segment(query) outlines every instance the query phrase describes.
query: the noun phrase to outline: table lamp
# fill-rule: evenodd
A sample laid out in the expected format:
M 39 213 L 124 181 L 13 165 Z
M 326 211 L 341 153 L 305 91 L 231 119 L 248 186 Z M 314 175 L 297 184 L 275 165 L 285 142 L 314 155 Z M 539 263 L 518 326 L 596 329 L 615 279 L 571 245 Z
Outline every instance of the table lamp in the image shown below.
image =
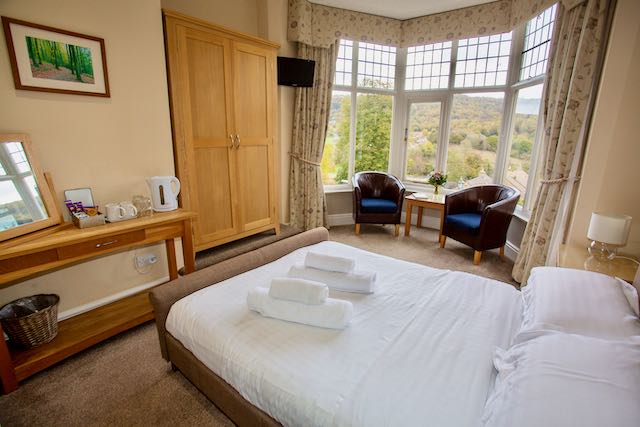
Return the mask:
M 617 248 L 626 245 L 631 225 L 632 217 L 627 215 L 598 212 L 593 212 L 591 218 L 588 230 L 587 237 L 592 241 L 588 249 L 591 256 L 599 261 L 612 261 L 616 256 Z

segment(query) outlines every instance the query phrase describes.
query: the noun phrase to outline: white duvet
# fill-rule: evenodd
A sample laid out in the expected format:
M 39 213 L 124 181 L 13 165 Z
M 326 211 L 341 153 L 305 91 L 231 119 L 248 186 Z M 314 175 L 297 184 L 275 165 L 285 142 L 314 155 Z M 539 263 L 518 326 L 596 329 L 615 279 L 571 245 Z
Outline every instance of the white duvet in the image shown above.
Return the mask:
M 493 385 L 495 374 L 492 362 L 495 347 L 508 348 L 521 323 L 522 305 L 519 292 L 510 285 L 464 273 L 435 269 L 375 254 L 334 242 L 323 242 L 293 252 L 274 262 L 196 292 L 175 303 L 170 312 L 166 324 L 167 330 L 209 368 L 240 392 L 243 397 L 284 425 L 309 426 L 471 426 L 479 424 L 486 399 Z M 354 258 L 358 269 L 377 272 L 377 292 L 369 295 L 330 291 L 330 297 L 350 300 L 354 306 L 354 317 L 349 327 L 341 332 L 265 318 L 247 308 L 246 299 L 248 290 L 257 286 L 267 287 L 272 277 L 286 275 L 290 266 L 302 261 L 309 250 Z

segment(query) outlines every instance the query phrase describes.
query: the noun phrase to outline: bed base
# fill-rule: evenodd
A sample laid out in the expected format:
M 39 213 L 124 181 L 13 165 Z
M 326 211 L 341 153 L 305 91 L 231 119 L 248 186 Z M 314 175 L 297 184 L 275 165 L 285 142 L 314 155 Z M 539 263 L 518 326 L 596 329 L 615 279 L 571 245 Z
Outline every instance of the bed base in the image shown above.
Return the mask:
M 242 426 L 276 427 L 281 425 L 266 413 L 246 400 L 229 384 L 209 369 L 176 339 L 168 331 L 165 336 L 169 356 L 173 367 L 175 367 L 219 409 L 237 425 Z
M 153 307 L 162 357 L 176 368 L 236 424 L 240 426 L 279 426 L 280 424 L 263 411 L 246 400 L 230 385 L 209 369 L 166 330 L 165 325 L 170 308 L 177 301 L 192 293 L 237 275 L 274 261 L 297 249 L 328 240 L 328 230 L 321 227 L 299 234 L 222 262 L 154 288 L 149 295 Z

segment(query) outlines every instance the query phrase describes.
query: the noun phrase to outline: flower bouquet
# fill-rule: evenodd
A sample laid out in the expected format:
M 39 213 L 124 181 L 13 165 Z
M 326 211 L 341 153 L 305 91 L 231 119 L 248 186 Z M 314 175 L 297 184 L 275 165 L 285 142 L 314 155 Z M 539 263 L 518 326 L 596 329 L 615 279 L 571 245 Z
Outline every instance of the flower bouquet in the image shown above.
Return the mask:
M 443 174 L 439 172 L 432 172 L 428 177 L 428 181 L 427 179 L 428 184 L 432 185 L 435 187 L 434 194 L 439 194 L 439 187 L 444 185 L 447 181 L 447 175 Z

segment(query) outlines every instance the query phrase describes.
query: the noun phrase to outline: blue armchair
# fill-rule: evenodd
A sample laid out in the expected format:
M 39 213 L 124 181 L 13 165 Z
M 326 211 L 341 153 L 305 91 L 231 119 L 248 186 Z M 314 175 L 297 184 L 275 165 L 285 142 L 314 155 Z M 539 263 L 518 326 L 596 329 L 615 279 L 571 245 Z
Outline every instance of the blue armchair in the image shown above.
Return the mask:
M 360 231 L 360 224 L 364 223 L 385 224 L 395 224 L 395 236 L 399 236 L 399 231 L 402 208 L 402 204 L 404 199 L 405 187 L 395 176 L 379 172 L 359 172 L 354 175 L 353 180 L 354 191 L 353 194 L 353 214 L 355 222 L 355 231 L 358 235 Z

